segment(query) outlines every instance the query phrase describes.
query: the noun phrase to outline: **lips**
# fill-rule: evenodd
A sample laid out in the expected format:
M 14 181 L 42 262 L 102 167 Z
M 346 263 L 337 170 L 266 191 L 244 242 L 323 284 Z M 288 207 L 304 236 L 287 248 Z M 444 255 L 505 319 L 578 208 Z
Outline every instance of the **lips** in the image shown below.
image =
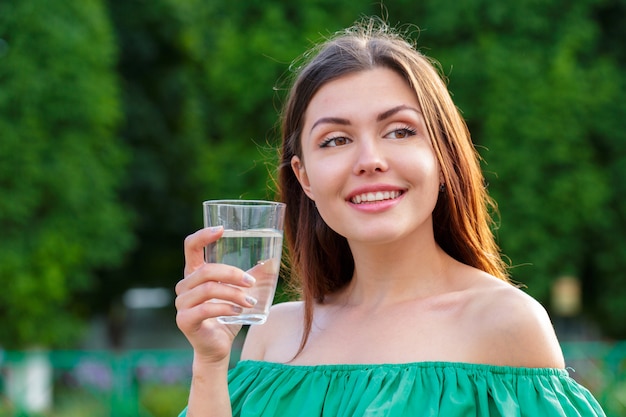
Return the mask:
M 363 204 L 374 203 L 388 200 L 392 200 L 397 198 L 404 193 L 398 190 L 393 191 L 381 191 L 362 193 L 354 196 L 349 200 L 354 204 Z

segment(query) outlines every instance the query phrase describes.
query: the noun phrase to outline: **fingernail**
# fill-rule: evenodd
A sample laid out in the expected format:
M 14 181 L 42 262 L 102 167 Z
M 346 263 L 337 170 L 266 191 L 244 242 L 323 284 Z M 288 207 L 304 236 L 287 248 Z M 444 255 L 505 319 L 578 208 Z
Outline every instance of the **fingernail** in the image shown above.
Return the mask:
M 256 281 L 256 280 L 253 276 L 249 274 L 244 272 L 243 277 L 244 284 L 245 283 L 251 285 L 253 285 Z
M 223 226 L 219 225 L 221 226 L 217 226 L 209 227 L 209 231 L 213 233 L 220 231 L 223 227 Z
M 239 314 L 243 312 L 243 308 L 242 307 L 233 305 L 232 308 L 234 313 Z
M 251 296 L 246 296 L 245 298 L 246 302 L 253 306 L 257 304 L 257 299 Z

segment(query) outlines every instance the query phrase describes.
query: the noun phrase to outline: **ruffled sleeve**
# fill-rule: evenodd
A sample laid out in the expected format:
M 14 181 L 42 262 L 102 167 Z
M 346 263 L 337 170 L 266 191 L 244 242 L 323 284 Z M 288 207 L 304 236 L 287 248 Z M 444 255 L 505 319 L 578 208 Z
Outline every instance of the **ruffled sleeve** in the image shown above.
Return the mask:
M 425 363 L 374 365 L 340 365 L 296 366 L 254 361 L 243 361 L 229 373 L 229 386 L 234 416 L 247 417 L 269 416 L 338 417 L 371 416 L 392 416 L 396 417 L 433 416 L 457 417 L 478 416 L 534 417 L 539 416 L 562 417 L 585 416 L 606 416 L 589 391 L 570 378 L 566 370 L 560 369 L 503 367 L 460 363 Z

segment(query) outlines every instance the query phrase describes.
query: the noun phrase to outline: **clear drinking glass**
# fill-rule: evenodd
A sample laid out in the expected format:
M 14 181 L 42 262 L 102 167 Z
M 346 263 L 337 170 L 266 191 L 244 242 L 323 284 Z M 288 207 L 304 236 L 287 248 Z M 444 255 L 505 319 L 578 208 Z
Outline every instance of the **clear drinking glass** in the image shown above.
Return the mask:
M 204 220 L 205 227 L 224 226 L 224 232 L 222 237 L 205 248 L 205 258 L 207 262 L 228 264 L 244 270 L 257 280 L 251 288 L 241 288 L 258 301 L 253 308 L 245 308 L 240 315 L 218 317 L 219 322 L 233 324 L 261 324 L 265 322 L 274 298 L 279 272 L 282 252 L 283 230 L 285 203 L 257 200 L 213 200 L 203 202 Z

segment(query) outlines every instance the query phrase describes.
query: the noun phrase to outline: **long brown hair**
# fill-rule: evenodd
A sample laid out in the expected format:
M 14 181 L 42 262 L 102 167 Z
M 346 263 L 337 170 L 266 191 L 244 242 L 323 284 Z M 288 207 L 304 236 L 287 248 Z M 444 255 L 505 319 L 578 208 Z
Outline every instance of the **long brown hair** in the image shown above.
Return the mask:
M 445 190 L 441 193 L 433 213 L 434 237 L 439 246 L 456 260 L 484 271 L 508 282 L 506 266 L 502 259 L 492 231 L 493 222 L 489 211 L 496 206 L 487 193 L 480 165 L 480 158 L 473 145 L 467 126 L 452 100 L 435 62 L 418 51 L 408 40 L 377 19 L 369 19 L 341 32 L 304 55 L 307 60 L 298 70 L 283 110 L 281 156 L 278 176 L 280 199 L 287 204 L 285 234 L 292 271 L 305 305 L 303 336 L 299 353 L 304 347 L 311 329 L 314 302 L 323 303 L 326 296 L 345 286 L 353 277 L 354 261 L 346 239 L 329 228 L 319 215 L 313 201 L 305 195 L 291 167 L 291 159 L 295 154 L 302 159 L 301 136 L 305 112 L 312 97 L 324 85 L 330 81 L 351 73 L 382 67 L 394 70 L 404 78 L 416 93 L 445 183 Z

